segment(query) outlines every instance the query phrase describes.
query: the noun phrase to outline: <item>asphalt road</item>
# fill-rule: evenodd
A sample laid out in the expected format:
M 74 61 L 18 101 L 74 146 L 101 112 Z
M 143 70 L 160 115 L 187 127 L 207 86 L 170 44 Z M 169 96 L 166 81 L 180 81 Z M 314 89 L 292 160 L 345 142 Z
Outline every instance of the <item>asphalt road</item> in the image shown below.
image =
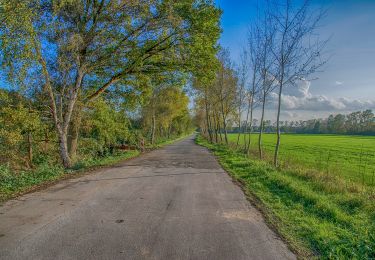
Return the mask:
M 248 203 L 240 188 L 234 184 L 207 149 L 194 144 L 193 138 L 189 137 L 172 145 L 167 146 L 110 168 L 100 170 L 76 179 L 63 181 L 42 191 L 29 194 L 8 202 L 0 208 L 0 259 L 160 259 L 164 260 L 189 259 L 235 260 L 240 259 L 296 259 L 284 243 L 267 227 L 260 213 Z

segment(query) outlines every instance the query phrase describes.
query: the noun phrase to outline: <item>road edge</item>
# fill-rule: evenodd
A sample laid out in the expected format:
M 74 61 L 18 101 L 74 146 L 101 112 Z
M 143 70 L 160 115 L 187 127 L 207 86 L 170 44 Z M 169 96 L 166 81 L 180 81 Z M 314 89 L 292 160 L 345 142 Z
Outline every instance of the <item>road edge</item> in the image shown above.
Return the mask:
M 257 196 L 247 189 L 245 183 L 242 182 L 242 180 L 238 179 L 233 176 L 228 168 L 223 165 L 220 159 L 215 155 L 211 149 L 202 144 L 198 143 L 197 139 L 199 134 L 195 136 L 194 141 L 196 144 L 206 149 L 214 157 L 225 172 L 231 179 L 232 183 L 239 187 L 242 191 L 246 199 L 250 204 L 252 206 L 261 214 L 264 221 L 268 228 L 274 232 L 277 236 L 298 259 L 316 259 L 316 256 L 311 252 L 306 252 L 306 248 L 301 249 L 292 243 L 280 232 L 277 224 L 278 220 L 276 216 L 272 212 L 267 209 L 263 203 L 259 200 Z
M 193 135 L 191 132 L 190 134 L 181 136 L 171 140 L 168 140 L 159 144 L 152 148 L 148 148 L 143 152 L 137 151 L 139 152 L 127 158 L 122 158 L 116 161 L 107 164 L 91 166 L 89 167 L 71 171 L 67 171 L 56 179 L 44 181 L 39 184 L 33 185 L 19 192 L 17 192 L 6 198 L 0 201 L 0 206 L 2 206 L 7 202 L 11 200 L 16 200 L 20 197 L 28 194 L 44 190 L 50 187 L 58 184 L 63 181 L 80 178 L 87 175 L 92 174 L 100 170 L 106 169 L 129 161 L 138 157 L 142 155 L 162 148 L 168 145 L 170 145 L 178 141 Z

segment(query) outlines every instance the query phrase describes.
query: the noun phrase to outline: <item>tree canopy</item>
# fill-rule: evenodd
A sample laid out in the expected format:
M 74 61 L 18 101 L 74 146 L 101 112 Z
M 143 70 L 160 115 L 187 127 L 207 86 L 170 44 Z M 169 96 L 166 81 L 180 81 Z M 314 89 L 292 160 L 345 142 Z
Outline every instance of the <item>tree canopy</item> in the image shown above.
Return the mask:
M 42 104 L 50 114 L 58 139 L 60 156 L 65 166 L 70 167 L 73 162 L 83 112 L 91 103 L 102 95 L 113 95 L 124 103 L 135 105 L 134 100 L 143 100 L 142 96 L 153 91 L 152 77 L 165 74 L 203 77 L 201 70 L 214 62 L 217 49 L 217 41 L 221 31 L 219 24 L 221 12 L 211 0 L 156 1 L 152 0 L 125 0 L 121 1 L 101 0 L 86 1 L 74 0 L 59 1 L 35 0 L 20 1 L 0 0 L 0 30 L 1 62 L 8 80 L 16 88 L 30 94 L 41 96 Z
M 145 1 L 5 1 L 1 12 L 4 23 L 1 32 L 1 44 L 3 52 L 3 64 L 9 65 L 9 72 L 23 68 L 24 73 L 8 74 L 14 79 L 24 79 L 32 73 L 45 71 L 46 75 L 40 81 L 50 81 L 64 89 L 67 94 L 70 89 L 79 88 L 87 91 L 85 98 L 91 100 L 112 86 L 119 88 L 130 85 L 137 77 L 169 71 L 195 72 L 213 60 L 216 50 L 216 42 L 220 32 L 218 21 L 220 14 L 211 1 Z M 61 89 L 56 89 L 57 95 L 61 94 Z

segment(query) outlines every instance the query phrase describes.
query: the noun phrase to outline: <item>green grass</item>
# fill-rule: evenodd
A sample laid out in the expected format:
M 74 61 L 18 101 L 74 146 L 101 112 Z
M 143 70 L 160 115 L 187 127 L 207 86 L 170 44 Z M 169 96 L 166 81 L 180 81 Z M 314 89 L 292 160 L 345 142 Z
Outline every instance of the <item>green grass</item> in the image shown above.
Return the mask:
M 75 175 L 86 170 L 113 164 L 123 160 L 137 156 L 140 151 L 129 151 L 127 152 L 119 152 L 109 156 L 94 158 L 89 158 L 81 160 L 74 165 L 72 169 L 64 169 L 60 164 L 56 165 L 45 163 L 38 165 L 35 169 L 26 171 L 13 172 L 5 165 L 0 165 L 0 202 L 3 202 L 11 198 L 28 191 L 33 190 L 39 186 L 64 178 Z
M 360 136 L 338 135 L 318 135 L 296 134 L 284 134 L 281 136 L 280 159 L 283 167 L 293 169 L 297 168 L 312 169 L 342 178 L 348 181 L 366 185 L 375 186 L 375 136 Z M 267 160 L 272 160 L 276 138 L 275 134 L 265 134 L 263 138 L 264 148 Z M 257 156 L 258 135 L 253 133 L 252 138 L 253 142 L 252 149 L 252 155 Z M 237 142 L 237 134 L 229 134 L 229 140 L 233 143 Z M 243 135 L 240 140 L 243 144 Z
M 114 154 L 103 157 L 90 157 L 81 159 L 70 169 L 65 169 L 59 164 L 51 164 L 46 162 L 39 165 L 33 170 L 14 172 L 6 165 L 0 165 L 0 203 L 28 191 L 34 190 L 40 186 L 53 182 L 57 180 L 73 176 L 90 169 L 111 165 L 124 160 L 138 156 L 140 152 L 136 150 L 123 152 L 119 151 Z M 168 144 L 170 144 L 187 136 L 187 135 L 175 137 L 172 139 L 167 139 L 159 140 L 158 143 L 153 146 L 147 146 L 146 148 L 150 150 L 159 148 Z
M 242 153 L 220 144 L 209 144 L 205 139 L 198 137 L 196 142 L 211 149 L 218 158 L 223 167 L 236 179 L 242 183 L 246 192 L 264 213 L 267 220 L 289 244 L 294 251 L 302 258 L 337 259 L 375 259 L 375 194 L 368 191 L 349 190 L 339 184 L 333 186 L 331 181 L 312 175 L 310 171 L 290 170 L 277 170 L 267 162 L 249 158 Z

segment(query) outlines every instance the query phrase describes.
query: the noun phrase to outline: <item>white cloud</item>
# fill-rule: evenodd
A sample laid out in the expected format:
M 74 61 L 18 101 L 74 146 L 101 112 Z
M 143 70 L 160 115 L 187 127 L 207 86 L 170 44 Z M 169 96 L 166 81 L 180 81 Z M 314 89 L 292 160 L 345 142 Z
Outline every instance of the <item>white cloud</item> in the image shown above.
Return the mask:
M 327 111 L 331 112 L 340 111 L 349 111 L 369 109 L 375 109 L 375 100 L 366 100 L 343 98 L 345 97 L 332 98 L 322 95 L 314 95 L 310 92 L 310 88 L 311 82 L 303 80 L 294 86 L 288 86 L 285 90 L 282 96 L 282 108 L 285 110 L 295 110 L 318 111 Z M 271 93 L 270 98 L 270 104 L 273 108 L 277 101 L 277 93 Z
M 335 81 L 335 85 L 339 86 L 344 84 L 342 83 L 344 82 L 339 81 Z
M 284 118 L 299 118 L 300 116 L 299 114 L 294 112 L 288 111 L 281 111 L 281 117 Z

